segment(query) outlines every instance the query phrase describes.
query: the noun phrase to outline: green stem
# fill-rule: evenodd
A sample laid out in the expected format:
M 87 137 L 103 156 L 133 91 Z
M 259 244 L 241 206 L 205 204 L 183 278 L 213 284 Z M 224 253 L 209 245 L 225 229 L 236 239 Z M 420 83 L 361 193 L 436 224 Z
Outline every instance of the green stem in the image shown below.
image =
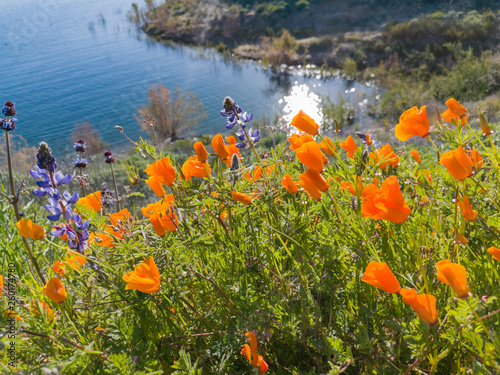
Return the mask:
M 7 157 L 9 176 L 10 187 L 10 191 L 12 196 L 11 201 L 12 206 L 13 206 L 16 218 L 17 221 L 21 220 L 21 216 L 19 212 L 18 203 L 18 198 L 15 192 L 12 164 L 10 149 L 9 133 L 6 130 L 6 143 Z M 45 285 L 46 281 L 41 270 L 39 265 L 35 257 L 31 247 L 26 237 L 21 237 L 27 250 L 30 260 L 35 268 L 38 275 L 43 285 Z
M 112 164 L 111 162 L 110 165 L 113 180 L 114 184 L 115 192 L 116 195 L 117 209 L 119 211 L 121 210 L 120 205 L 120 200 L 119 193 L 115 176 Z
M 245 128 L 242 128 L 245 134 L 245 136 L 247 140 L 259 162 L 261 162 L 262 161 L 255 148 L 253 143 L 250 138 Z

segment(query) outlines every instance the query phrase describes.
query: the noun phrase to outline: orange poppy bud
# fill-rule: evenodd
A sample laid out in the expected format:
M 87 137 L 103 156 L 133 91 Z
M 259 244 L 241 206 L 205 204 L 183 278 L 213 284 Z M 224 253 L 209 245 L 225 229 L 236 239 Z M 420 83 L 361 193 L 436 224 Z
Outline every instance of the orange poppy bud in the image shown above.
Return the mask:
M 43 288 L 43 293 L 55 303 L 62 303 L 66 300 L 67 294 L 65 288 L 60 279 L 56 277 L 52 277 Z
M 412 150 L 410 153 L 411 155 L 418 164 L 421 164 L 421 158 L 417 150 Z
M 231 195 L 233 199 L 246 205 L 250 205 L 252 202 L 253 198 L 249 195 L 242 193 L 234 191 L 231 191 Z
M 468 177 L 472 176 L 472 161 L 470 157 L 466 154 L 462 147 L 458 147 L 457 149 L 443 153 L 439 162 L 439 164 L 444 165 L 452 177 L 460 181 L 464 180 Z
M 176 175 L 175 169 L 172 165 L 169 158 L 166 157 L 154 162 L 147 167 L 144 171 L 150 176 L 155 176 L 161 184 L 165 185 L 170 186 L 174 183 Z
M 473 150 L 468 150 L 466 151 L 469 156 L 471 160 L 472 164 L 476 170 L 483 166 L 483 160 L 479 152 L 476 148 L 471 149 Z
M 237 143 L 235 137 L 233 136 L 230 136 L 226 137 L 226 139 L 229 145 L 235 144 L 234 145 Z
M 438 279 L 447 285 L 449 285 L 458 296 L 460 298 L 465 298 L 469 296 L 469 290 L 467 285 L 466 276 L 466 270 L 464 266 L 450 262 L 448 259 L 436 262 L 437 274 Z
M 96 212 L 100 214 L 102 206 L 101 195 L 101 191 L 99 190 L 95 192 L 93 192 L 84 197 L 80 198 L 79 199 L 76 204 L 79 205 L 83 206 L 87 209 L 91 209 Z
M 326 192 L 329 188 L 330 187 L 329 185 L 323 177 L 318 171 L 310 169 L 307 169 L 305 173 L 302 175 L 305 175 L 316 187 L 316 188 L 322 192 Z M 300 180 L 300 175 L 299 178 Z
M 403 298 L 403 302 L 411 306 L 421 319 L 429 324 L 433 324 L 437 323 L 438 317 L 436 306 L 436 298 L 432 295 L 428 294 L 424 294 L 420 295 L 413 289 L 406 289 L 404 288 L 400 290 L 400 294 Z
M 456 244 L 467 244 L 468 242 L 468 240 L 460 233 L 456 227 L 454 229 L 454 239 L 453 243 Z
M 479 116 L 479 120 L 481 128 L 482 128 L 483 136 L 489 136 L 493 133 L 490 126 L 489 125 L 487 120 L 483 114 L 482 113 L 479 107 L 478 108 Z
M 459 200 L 457 203 L 460 208 L 463 218 L 469 221 L 475 221 L 477 217 L 478 213 L 474 210 L 473 210 L 471 205 L 467 196 L 464 196 L 462 201 Z
M 321 200 L 322 196 L 321 192 L 316 186 L 304 173 L 298 176 L 300 181 L 298 184 L 305 190 L 311 198 L 317 200 L 317 201 Z
M 155 232 L 158 236 L 163 237 L 166 233 L 166 229 L 163 227 L 162 222 L 159 215 L 156 213 L 152 213 L 149 218 Z
M 297 149 L 305 143 L 310 142 L 314 142 L 314 138 L 311 135 L 307 134 L 293 134 L 287 139 L 290 143 L 290 148 L 291 150 L 295 150 Z
M 148 257 L 144 262 L 136 267 L 135 270 L 123 275 L 123 280 L 127 282 L 125 289 L 127 290 L 134 289 L 138 290 L 144 293 L 157 293 L 160 289 L 160 274 L 158 269 L 152 257 Z
M 426 106 L 422 106 L 420 110 L 415 106 L 408 110 L 403 113 L 400 117 L 399 123 L 395 126 L 395 134 L 398 139 L 403 142 L 414 136 L 426 137 L 429 135 L 430 125 L 427 115 L 426 110 Z
M 371 144 L 373 143 L 370 135 L 371 134 L 366 134 L 365 142 L 367 146 L 373 145 Z
M 166 193 L 162 185 L 156 176 L 150 176 L 146 181 L 146 182 L 156 195 L 160 197 L 163 197 Z
M 205 148 L 202 142 L 197 142 L 193 145 L 197 156 L 200 163 L 204 163 L 207 159 L 208 157 L 208 153 Z
M 300 130 L 305 132 L 313 136 L 319 133 L 319 125 L 310 117 L 306 114 L 305 114 L 303 110 L 300 110 L 298 114 L 293 118 L 290 124 L 296 127 Z
M 397 168 L 399 164 L 399 158 L 394 152 L 389 144 L 386 145 L 369 154 L 370 159 L 372 159 L 375 165 L 377 165 L 380 169 L 385 170 L 387 167 L 387 165 L 391 165 L 393 168 Z
M 495 260 L 500 261 L 500 249 L 499 249 L 495 247 L 490 247 L 487 251 L 492 255 Z M 0 293 L 1 295 L 1 290 Z M 0 277 L 1 279 L 1 275 Z
M 20 219 L 16 225 L 18 229 L 21 236 L 31 238 L 35 240 L 40 240 L 45 237 L 45 231 L 43 226 L 34 223 L 29 219 Z
M 0 296 L 2 295 L 3 291 L 3 284 L 4 286 L 3 279 L 3 275 L 0 275 Z
M 368 265 L 364 274 L 361 280 L 375 287 L 390 293 L 397 293 L 401 288 L 399 283 L 392 272 L 388 266 L 385 262 L 380 262 L 372 261 Z
M 320 143 L 320 147 L 326 154 L 330 156 L 334 156 L 334 151 L 335 153 L 336 149 L 331 141 L 328 137 L 325 137 L 323 141 Z
M 326 157 L 321 151 L 319 144 L 315 142 L 306 142 L 302 146 L 295 150 L 297 157 L 307 168 L 316 170 L 319 172 L 323 172 L 324 166 L 328 161 Z
M 468 120 L 467 109 L 457 101 L 453 98 L 452 98 L 445 102 L 448 108 L 445 112 L 444 111 L 441 115 L 444 120 L 450 123 L 454 123 L 457 125 L 464 125 L 467 120 Z
M 212 140 L 212 147 L 214 151 L 219 157 L 219 158 L 223 160 L 228 158 L 230 154 L 228 149 L 224 142 L 223 138 L 221 134 L 217 134 Z
M 381 189 L 373 184 L 366 186 L 361 193 L 362 205 L 361 211 L 363 216 L 376 219 L 386 220 L 397 223 L 401 223 L 407 220 L 411 211 L 405 201 L 400 189 L 398 181 L 396 176 L 391 176 L 382 183 Z
M 349 135 L 346 140 L 340 143 L 340 146 L 346 151 L 348 158 L 353 158 L 355 151 L 358 150 L 358 147 L 354 141 L 354 139 Z
M 290 175 L 288 174 L 287 173 L 281 181 L 281 184 L 286 190 L 292 194 L 296 194 L 298 190 L 298 187 L 292 179 Z

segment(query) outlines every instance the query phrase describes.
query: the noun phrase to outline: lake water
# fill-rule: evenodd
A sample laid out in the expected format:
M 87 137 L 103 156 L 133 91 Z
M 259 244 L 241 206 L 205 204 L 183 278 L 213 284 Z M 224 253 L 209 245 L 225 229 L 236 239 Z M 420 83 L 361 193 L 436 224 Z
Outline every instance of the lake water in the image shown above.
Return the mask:
M 16 103 L 18 123 L 15 133 L 24 137 L 30 146 L 35 146 L 42 140 L 47 141 L 57 153 L 71 148 L 70 138 L 76 124 L 87 121 L 96 126 L 101 136 L 116 151 L 128 143 L 113 126 L 123 126 L 127 134 L 135 139 L 144 134 L 133 116 L 137 109 L 147 102 L 147 91 L 152 85 L 163 84 L 170 90 L 178 84 L 181 89 L 197 93 L 207 110 L 207 118 L 197 129 L 193 129 L 194 134 L 226 133 L 224 118 L 219 115 L 222 99 L 227 95 L 231 96 L 246 110 L 259 120 L 264 113 L 272 117 L 274 113 L 285 114 L 289 118 L 301 108 L 319 121 L 321 116 L 318 104 L 322 97 L 329 95 L 335 102 L 342 94 L 357 107 L 367 95 L 374 95 L 375 89 L 357 82 L 348 82 L 341 78 L 324 79 L 319 76 L 307 77 L 301 74 L 276 76 L 256 62 L 239 60 L 212 50 L 155 42 L 139 31 L 128 19 L 127 14 L 131 7 L 131 0 L 15 0 L 2 7 L 2 27 L 0 31 L 0 101 L 11 100 Z

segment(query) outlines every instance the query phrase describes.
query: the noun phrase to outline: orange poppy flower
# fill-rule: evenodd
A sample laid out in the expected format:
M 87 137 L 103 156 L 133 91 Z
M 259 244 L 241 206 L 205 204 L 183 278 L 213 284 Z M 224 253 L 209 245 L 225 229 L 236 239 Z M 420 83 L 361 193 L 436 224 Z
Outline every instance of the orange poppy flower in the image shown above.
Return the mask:
M 160 274 L 158 269 L 152 257 L 150 256 L 141 264 L 136 267 L 135 270 L 123 275 L 123 280 L 127 282 L 125 289 L 127 290 L 134 289 L 138 290 L 144 293 L 157 293 L 160 289 Z
M 361 211 L 363 216 L 376 219 L 386 220 L 397 223 L 401 223 L 407 220 L 411 211 L 405 201 L 400 189 L 398 181 L 396 176 L 391 176 L 382 183 L 381 189 L 373 184 L 366 186 L 361 193 L 362 205 Z
M 315 142 L 306 142 L 302 146 L 295 150 L 297 157 L 307 168 L 322 172 L 326 163 L 328 163 L 328 159 L 326 157 L 321 151 L 319 144 Z
M 290 124 L 294 126 L 300 130 L 313 136 L 319 133 L 319 125 L 310 117 L 302 110 L 300 110 L 298 114 L 293 118 Z
M 126 231 L 126 226 L 129 226 L 131 223 L 131 214 L 128 209 L 124 208 L 118 212 L 109 215 L 109 219 L 113 226 L 119 229 L 120 232 L 125 233 Z
M 186 180 L 191 180 L 192 177 L 203 177 L 208 178 L 211 174 L 211 170 L 209 165 L 206 161 L 203 163 L 199 161 L 197 155 L 192 156 L 183 164 L 182 169 L 183 174 Z
M 346 140 L 340 143 L 340 146 L 346 151 L 348 158 L 353 158 L 354 156 L 355 151 L 359 150 L 358 149 L 358 147 L 354 141 L 354 139 L 349 135 Z
M 217 134 L 212 140 L 212 147 L 214 151 L 219 157 L 219 158 L 223 160 L 228 158 L 230 154 L 228 149 L 224 142 L 223 138 L 221 134 Z
M 439 164 L 444 165 L 452 177 L 460 181 L 464 180 L 468 177 L 472 176 L 473 173 L 472 168 L 473 164 L 471 159 L 465 152 L 462 147 L 458 147 L 457 149 L 446 152 L 442 154 Z
M 430 184 L 432 181 L 432 176 L 429 170 L 425 169 L 420 169 L 415 173 L 415 177 L 420 180 L 419 181 L 419 182 L 423 182 L 428 181 Z
M 44 287 L 42 292 L 50 299 L 56 303 L 62 303 L 66 300 L 67 294 L 65 288 L 60 279 L 56 277 L 52 277 L 47 283 Z
M 84 197 L 80 198 L 79 199 L 76 204 L 79 205 L 84 206 L 87 210 L 90 209 L 98 213 L 100 213 L 102 208 L 101 193 L 100 189 L 99 191 L 93 192 Z
M 150 164 L 145 170 L 146 174 L 150 176 L 155 176 L 162 185 L 170 186 L 174 183 L 176 175 L 175 169 L 172 165 L 169 158 L 165 157 Z
M 3 281 L 3 275 L 0 275 L 0 296 L 2 295 L 3 291 L 4 282 Z
M 495 247 L 489 247 L 487 251 L 492 255 L 495 260 L 500 261 L 500 249 L 499 249 Z M 0 293 L 1 295 L 1 290 Z M 1 279 L 1 275 L 0 277 Z
M 252 202 L 253 198 L 249 195 L 240 192 L 232 191 L 231 190 L 231 195 L 233 199 L 246 205 L 250 205 Z
M 226 139 L 229 145 L 235 144 L 234 145 L 237 143 L 235 137 L 233 136 L 230 136 L 226 137 Z
M 264 361 L 263 357 L 258 354 L 257 349 L 257 340 L 256 335 L 252 332 L 246 332 L 245 335 L 249 338 L 250 342 L 250 346 L 245 343 L 241 351 L 241 354 L 246 356 L 246 357 L 250 362 L 253 366 L 260 368 L 260 374 L 264 374 L 268 369 L 268 364 Z
M 444 120 L 450 123 L 454 123 L 458 125 L 464 125 L 467 120 L 468 120 L 467 109 L 457 101 L 453 98 L 452 98 L 445 102 L 448 108 L 445 112 L 444 111 L 441 115 Z
M 465 220 L 471 221 L 475 221 L 477 217 L 478 213 L 474 210 L 473 210 L 471 205 L 467 196 L 464 196 L 462 201 L 459 200 L 457 203 L 460 208 L 462 215 Z
M 173 195 L 167 195 L 165 198 L 157 202 L 148 204 L 147 206 L 141 209 L 143 215 L 149 218 L 152 225 L 157 235 L 161 237 L 165 235 L 167 230 L 173 232 L 177 231 L 178 225 L 178 218 L 171 205 L 174 200 Z
M 436 263 L 437 273 L 438 279 L 447 285 L 449 285 L 458 296 L 460 298 L 465 298 L 469 296 L 469 290 L 467 285 L 466 276 L 466 270 L 464 266 L 459 264 L 453 263 L 446 259 Z
M 271 174 L 274 169 L 274 165 L 272 165 L 263 169 L 263 167 L 262 166 L 258 166 L 253 172 L 253 178 L 252 175 L 252 171 L 248 171 L 245 175 L 245 179 L 250 180 L 248 181 L 254 182 L 258 180 L 263 174 L 264 170 L 268 176 Z
M 395 134 L 398 139 L 403 142 L 414 136 L 427 137 L 430 133 L 430 124 L 427 115 L 426 110 L 426 106 L 422 106 L 420 110 L 415 106 L 408 110 L 403 113 L 400 117 L 399 123 L 395 126 Z
M 32 311 L 33 316 L 35 316 L 41 313 L 42 313 L 46 318 L 51 320 L 51 322 L 56 318 L 56 314 L 55 313 L 49 306 L 45 301 L 40 301 L 34 302 L 36 301 L 31 301 L 30 311 Z M 39 311 L 34 307 L 38 307 Z
M 308 193 L 309 197 L 313 199 L 318 201 L 321 200 L 322 196 L 321 192 L 316 186 L 308 177 L 305 173 L 298 176 L 300 181 L 298 184 Z
M 281 185 L 289 192 L 294 195 L 295 194 L 297 193 L 298 189 L 298 187 L 289 174 L 286 174 L 281 181 Z
M 334 151 L 335 153 L 336 149 L 331 141 L 328 137 L 324 137 L 324 140 L 320 143 L 320 147 L 326 154 L 330 156 L 334 156 Z
M 193 145 L 199 162 L 202 163 L 204 163 L 208 158 L 208 153 L 203 144 L 201 143 L 203 142 L 197 142 Z
M 421 158 L 417 150 L 412 150 L 410 153 L 411 155 L 418 164 L 421 164 Z
M 66 267 L 67 264 L 65 262 L 55 261 L 52 267 L 52 268 L 56 273 L 64 275 L 67 272 Z
M 87 260 L 85 257 L 77 255 L 76 253 L 71 252 L 69 258 L 65 258 L 65 260 L 70 267 L 76 270 L 79 270 L 80 267 L 78 266 L 81 266 L 87 262 Z
M 365 271 L 361 280 L 375 287 L 390 293 L 397 293 L 401 288 L 399 283 L 392 272 L 388 266 L 385 262 L 381 262 L 371 261 Z
M 329 188 L 330 187 L 326 180 L 323 177 L 318 171 L 310 169 L 307 169 L 305 173 L 303 175 L 314 184 L 316 188 L 322 192 L 326 192 Z M 299 178 L 300 180 L 300 175 Z
M 23 321 L 25 321 L 22 318 L 13 311 L 9 309 L 7 309 L 6 311 L 5 309 L 4 315 L 6 320 L 10 320 L 13 316 L 16 320 Z
M 156 176 L 150 176 L 146 181 L 146 182 L 156 195 L 160 197 L 163 197 L 166 193 L 162 185 L 159 180 Z
M 413 289 L 406 289 L 404 288 L 400 290 L 400 294 L 403 298 L 403 302 L 411 306 L 421 319 L 429 324 L 433 324 L 437 323 L 438 317 L 436 306 L 436 298 L 432 295 L 428 294 L 424 294 L 420 295 Z
M 290 149 L 295 151 L 297 149 L 305 143 L 310 142 L 314 142 L 314 138 L 311 135 L 307 134 L 293 134 L 287 139 L 290 143 Z
M 364 188 L 361 177 L 356 175 L 353 175 L 353 179 L 356 183 L 357 180 L 358 193 L 356 190 L 355 186 L 350 182 L 342 181 L 340 184 L 340 188 L 344 190 L 348 189 L 350 193 L 354 196 L 356 196 L 362 192 Z M 378 179 L 376 185 L 378 186 Z
M 379 167 L 380 169 L 385 170 L 387 165 L 391 165 L 393 168 L 397 168 L 399 164 L 399 158 L 394 152 L 389 144 L 387 144 L 373 152 L 369 154 L 370 159 L 372 159 L 375 165 Z
M 466 150 L 466 151 L 469 156 L 471 160 L 472 164 L 476 170 L 483 166 L 484 163 L 482 158 L 479 152 L 476 148 L 471 149 L 473 150 Z
M 31 238 L 35 240 L 40 240 L 45 237 L 45 231 L 43 226 L 34 223 L 29 219 L 24 218 L 18 221 L 16 225 L 18 229 L 21 236 Z

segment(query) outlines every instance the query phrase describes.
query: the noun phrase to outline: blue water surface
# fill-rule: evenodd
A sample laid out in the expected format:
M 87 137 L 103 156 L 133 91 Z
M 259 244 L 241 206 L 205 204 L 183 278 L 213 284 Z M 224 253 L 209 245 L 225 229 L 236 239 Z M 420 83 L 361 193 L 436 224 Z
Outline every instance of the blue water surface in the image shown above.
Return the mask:
M 147 103 L 147 90 L 153 85 L 163 84 L 170 90 L 176 86 L 197 93 L 207 110 L 207 118 L 191 134 L 214 134 L 226 131 L 224 120 L 219 114 L 223 97 L 230 95 L 257 119 L 266 114 L 271 117 L 276 113 L 281 114 L 292 92 L 301 92 L 313 97 L 329 95 L 335 101 L 341 95 L 351 95 L 351 100 L 361 100 L 360 92 L 373 93 L 374 89 L 357 82 L 348 82 L 341 78 L 306 77 L 298 75 L 276 76 L 256 62 L 236 59 L 213 50 L 156 42 L 145 35 L 127 18 L 132 3 L 127 0 L 15 0 L 2 7 L 2 26 L 0 30 L 0 101 L 11 100 L 16 103 L 18 123 L 16 134 L 24 136 L 29 146 L 35 146 L 42 140 L 48 142 L 57 154 L 71 148 L 71 134 L 77 124 L 87 121 L 96 126 L 102 138 L 115 150 L 126 147 L 127 141 L 113 126 L 123 126 L 127 134 L 135 139 L 144 134 L 133 115 L 141 105 Z

